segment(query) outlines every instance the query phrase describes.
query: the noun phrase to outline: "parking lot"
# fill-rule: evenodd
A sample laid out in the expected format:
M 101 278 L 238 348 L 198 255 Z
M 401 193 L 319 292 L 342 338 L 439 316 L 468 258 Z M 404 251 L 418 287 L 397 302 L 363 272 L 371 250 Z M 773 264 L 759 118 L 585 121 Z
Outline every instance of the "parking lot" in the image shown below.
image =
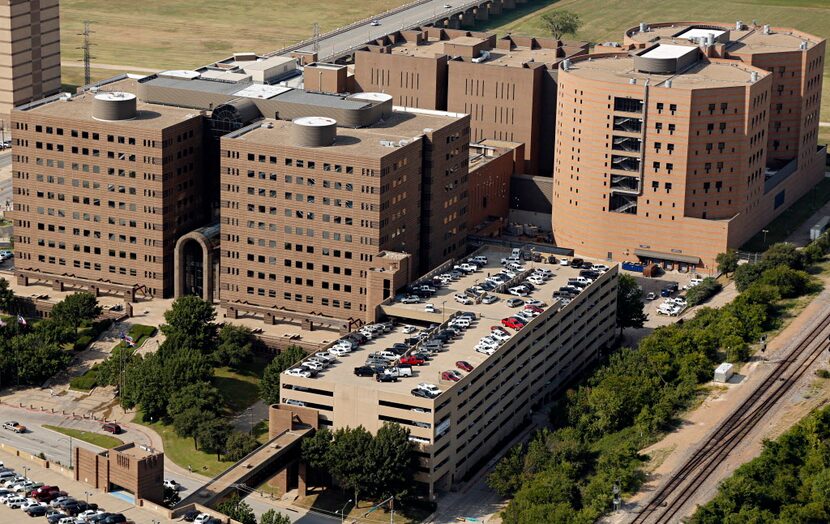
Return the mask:
M 0 459 L 7 468 L 11 468 L 22 475 L 25 471 L 27 477 L 35 481 L 51 486 L 57 486 L 77 500 L 96 504 L 106 512 L 123 514 L 128 521 L 132 521 L 138 524 L 154 524 L 160 522 L 170 522 L 167 518 L 143 508 L 137 508 L 132 504 L 114 495 L 101 492 L 85 484 L 77 482 L 55 470 L 46 469 L 36 464 L 7 453 L 0 453 Z M 20 509 L 12 509 L 4 504 L 0 504 L 0 522 L 4 523 L 33 522 L 47 523 L 47 519 L 43 517 L 30 518 Z

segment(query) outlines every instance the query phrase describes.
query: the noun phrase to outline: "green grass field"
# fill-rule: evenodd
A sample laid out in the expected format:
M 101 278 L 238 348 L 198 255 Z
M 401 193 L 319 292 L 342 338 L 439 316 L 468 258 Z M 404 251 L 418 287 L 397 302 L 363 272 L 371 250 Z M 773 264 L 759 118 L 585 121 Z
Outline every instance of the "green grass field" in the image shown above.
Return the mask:
M 229 2 L 222 0 L 177 1 L 145 0 L 137 2 L 130 0 L 66 0 L 61 2 L 61 52 L 63 61 L 81 61 L 83 20 L 92 20 L 93 63 L 160 68 L 193 68 L 228 56 L 235 51 L 268 52 L 311 37 L 313 23 L 318 22 L 322 33 L 403 4 L 409 0 L 364 0 L 360 1 L 330 0 L 274 0 L 267 2 L 244 0 Z M 79 71 L 82 76 L 82 68 L 65 68 Z
M 183 468 L 192 467 L 192 471 L 208 476 L 214 476 L 220 473 L 233 464 L 232 462 L 218 461 L 215 453 L 209 453 L 195 448 L 194 439 L 189 437 L 180 437 L 171 425 L 167 425 L 160 422 L 147 422 L 143 420 L 143 416 L 140 412 L 134 417 L 133 422 L 146 426 L 159 434 L 163 442 L 163 448 L 166 458 Z
M 674 21 L 708 21 L 730 23 L 740 19 L 749 24 L 753 19 L 762 24 L 796 28 L 802 31 L 830 39 L 830 0 L 735 0 L 727 2 L 720 0 L 622 0 L 611 2 L 604 0 L 541 0 L 478 27 L 476 29 L 493 30 L 501 34 L 509 32 L 527 35 L 542 35 L 538 20 L 542 14 L 553 9 L 565 9 L 579 14 L 583 21 L 583 26 L 573 38 L 593 42 L 622 41 L 624 31 L 643 22 Z M 824 93 L 822 104 L 821 121 L 830 122 L 830 61 L 825 60 Z M 830 139 L 830 127 L 821 129 L 820 142 L 827 143 Z M 534 12 L 530 7 L 538 7 Z
M 213 383 L 218 388 L 231 412 L 238 413 L 255 403 L 259 398 L 259 382 L 266 363 L 255 360 L 238 371 L 225 367 L 215 369 Z
M 43 425 L 42 427 L 49 430 L 57 432 L 102 448 L 108 449 L 125 444 L 121 440 L 112 436 L 106 435 L 69 428 L 50 425 Z

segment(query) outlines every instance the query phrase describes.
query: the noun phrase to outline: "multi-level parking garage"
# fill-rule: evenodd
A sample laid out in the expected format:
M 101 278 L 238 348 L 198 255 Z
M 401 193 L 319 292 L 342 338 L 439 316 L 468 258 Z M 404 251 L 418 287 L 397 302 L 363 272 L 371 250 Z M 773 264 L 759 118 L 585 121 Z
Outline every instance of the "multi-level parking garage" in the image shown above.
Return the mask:
M 283 402 L 318 409 L 321 426 L 335 428 L 362 425 L 373 433 L 386 422 L 397 422 L 410 430 L 421 460 L 417 479 L 429 493 L 451 487 L 503 440 L 527 420 L 533 405 L 561 389 L 598 356 L 600 351 L 614 337 L 618 267 L 611 267 L 586 286 L 566 304 L 552 295 L 580 273 L 580 269 L 545 263 L 526 263 L 525 268 L 546 268 L 553 275 L 524 299 L 545 302 L 541 312 L 521 329 L 505 329 L 509 336 L 491 355 L 474 350 L 476 344 L 504 319 L 516 314 L 523 306 L 509 307 L 506 302 L 515 296 L 495 293 L 499 300 L 490 304 L 461 305 L 453 298 L 498 272 L 503 252 L 487 251 L 488 265 L 440 289 L 430 300 L 437 312 L 425 313 L 425 304 L 405 304 L 391 302 L 383 306 L 385 313 L 396 320 L 395 328 L 344 356 L 312 378 L 283 374 Z M 476 320 L 421 366 L 413 366 L 413 375 L 394 382 L 380 382 L 371 377 L 356 376 L 354 371 L 372 353 L 381 352 L 416 335 L 404 332 L 404 325 L 436 326 L 432 331 L 439 331 L 461 312 L 470 312 Z M 435 385 L 441 392 L 434 398 L 423 398 L 412 393 L 421 384 Z M 458 370 L 459 381 L 442 380 L 443 371 Z M 461 360 L 473 367 L 469 372 L 462 371 L 457 364 Z

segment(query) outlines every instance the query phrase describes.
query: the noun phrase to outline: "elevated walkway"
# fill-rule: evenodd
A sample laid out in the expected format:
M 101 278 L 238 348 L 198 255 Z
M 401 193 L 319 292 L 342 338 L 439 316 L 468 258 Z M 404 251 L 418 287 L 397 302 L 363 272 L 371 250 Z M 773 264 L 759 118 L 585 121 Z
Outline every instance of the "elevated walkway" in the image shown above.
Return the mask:
M 314 430 L 311 428 L 286 431 L 276 436 L 261 446 L 198 489 L 194 489 L 188 496 L 179 503 L 177 507 L 187 506 L 189 504 L 199 504 L 210 507 L 219 502 L 232 491 L 241 485 L 253 488 L 267 477 L 286 467 L 300 457 L 300 441 Z

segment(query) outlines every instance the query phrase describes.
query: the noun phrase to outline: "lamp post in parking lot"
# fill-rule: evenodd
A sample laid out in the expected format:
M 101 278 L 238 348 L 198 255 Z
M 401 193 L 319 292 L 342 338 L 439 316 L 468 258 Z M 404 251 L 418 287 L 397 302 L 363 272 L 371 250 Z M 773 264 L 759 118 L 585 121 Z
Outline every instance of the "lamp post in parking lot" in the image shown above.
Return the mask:
M 445 318 L 446 300 L 442 301 L 442 324 L 445 322 Z
M 57 440 L 60 441 L 68 441 L 69 445 L 69 468 L 72 469 L 72 462 L 73 460 L 72 455 L 73 447 L 73 443 L 72 438 L 74 438 L 70 436 L 68 437 L 62 437 Z

